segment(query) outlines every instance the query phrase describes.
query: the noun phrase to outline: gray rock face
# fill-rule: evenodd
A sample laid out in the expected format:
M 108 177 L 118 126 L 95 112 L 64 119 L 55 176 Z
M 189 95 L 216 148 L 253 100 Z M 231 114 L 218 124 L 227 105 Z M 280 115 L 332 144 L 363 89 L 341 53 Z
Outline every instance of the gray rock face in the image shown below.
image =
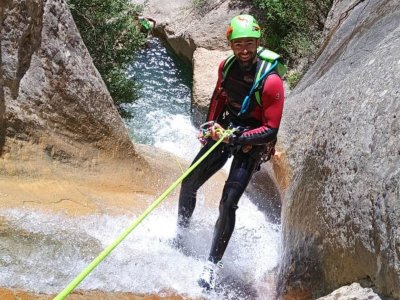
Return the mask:
M 100 156 L 115 157 L 126 157 L 135 156 L 134 150 L 122 121 L 100 76 L 93 64 L 89 54 L 81 39 L 65 1 L 7 0 L 0 3 L 1 25 L 1 91 L 0 114 L 2 122 L 2 142 L 1 147 L 5 152 L 9 151 L 5 136 L 9 139 L 21 140 L 39 145 L 54 158 L 65 160 L 86 159 Z
M 280 134 L 293 173 L 292 182 L 284 198 L 282 221 L 283 237 L 282 263 L 280 267 L 279 292 L 288 295 L 308 291 L 310 297 L 317 297 L 349 282 L 362 280 L 376 287 L 383 295 L 400 298 L 400 149 L 399 145 L 400 127 L 400 5 L 398 1 L 375 0 L 371 1 L 337 1 L 331 16 L 337 18 L 328 22 L 331 29 L 321 55 L 286 101 Z

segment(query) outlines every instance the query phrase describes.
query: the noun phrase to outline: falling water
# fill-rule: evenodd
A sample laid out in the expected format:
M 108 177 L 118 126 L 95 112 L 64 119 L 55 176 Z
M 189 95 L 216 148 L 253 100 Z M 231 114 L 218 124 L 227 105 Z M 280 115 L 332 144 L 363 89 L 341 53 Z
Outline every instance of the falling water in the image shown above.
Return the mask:
M 279 226 L 270 223 L 245 194 L 240 200 L 235 231 L 224 257 L 224 268 L 221 275 L 221 284 L 215 292 L 204 294 L 196 283 L 210 248 L 213 227 L 217 218 L 218 210 L 214 207 L 205 206 L 200 195 L 184 253 L 179 252 L 171 246 L 169 241 L 175 234 L 176 210 L 161 206 L 151 214 L 78 286 L 82 290 L 96 290 L 142 294 L 179 294 L 188 298 L 225 299 L 269 299 L 268 282 L 278 262 Z M 0 286 L 42 293 L 58 293 L 79 273 L 137 217 L 131 213 L 118 216 L 98 215 L 70 218 L 60 215 L 49 215 L 14 209 L 0 211 L 0 219 L 6 220 L 6 228 L 0 226 Z M 125 122 L 135 143 L 146 143 L 189 159 L 193 158 L 200 147 L 196 139 L 196 130 L 190 121 L 190 72 L 173 57 L 166 50 L 157 39 L 152 39 L 148 48 L 140 52 L 129 72 L 143 84 L 139 100 L 130 107 L 134 118 Z

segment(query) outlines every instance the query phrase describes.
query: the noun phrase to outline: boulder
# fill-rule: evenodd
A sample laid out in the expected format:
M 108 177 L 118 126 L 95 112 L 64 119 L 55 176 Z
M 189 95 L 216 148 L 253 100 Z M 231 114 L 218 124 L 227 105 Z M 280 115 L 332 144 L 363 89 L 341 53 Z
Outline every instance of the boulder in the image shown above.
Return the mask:
M 2 127 L 9 142 L 4 139 L 3 152 L 11 153 L 13 140 L 36 144 L 51 158 L 64 161 L 83 160 L 100 157 L 126 158 L 135 156 L 134 149 L 124 125 L 102 80 L 94 65 L 74 23 L 65 1 L 21 1 L 5 1 L 1 3 L 2 75 L 3 88 L 1 95 L 4 113 Z
M 365 300 L 379 300 L 381 299 L 376 293 L 375 294 L 371 288 L 364 288 L 358 283 L 353 283 L 353 284 L 346 286 L 344 286 L 336 290 L 330 294 L 326 296 L 316 299 L 319 300 L 346 300 L 350 299 Z
M 363 281 L 384 296 L 400 298 L 400 210 L 399 193 L 400 171 L 400 155 L 398 139 L 400 132 L 400 62 L 397 54 L 400 53 L 400 9 L 397 1 L 336 1 L 331 13 L 325 41 L 319 57 L 286 101 L 280 133 L 280 139 L 286 152 L 289 167 L 292 175 L 289 187 L 283 200 L 282 215 L 282 257 L 277 291 L 287 299 L 303 299 L 316 298 L 350 282 Z

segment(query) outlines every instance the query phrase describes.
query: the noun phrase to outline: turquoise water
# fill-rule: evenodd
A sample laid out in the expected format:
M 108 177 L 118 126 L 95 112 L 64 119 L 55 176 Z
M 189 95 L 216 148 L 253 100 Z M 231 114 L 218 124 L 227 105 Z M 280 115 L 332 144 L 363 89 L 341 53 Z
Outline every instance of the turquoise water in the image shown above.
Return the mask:
M 183 157 L 192 157 L 194 152 L 199 148 L 199 144 L 196 139 L 197 131 L 192 124 L 191 115 L 191 86 L 192 70 L 177 58 L 170 54 L 158 39 L 153 38 L 149 40 L 148 47 L 139 51 L 134 63 L 129 67 L 128 72 L 129 76 L 133 77 L 140 83 L 142 87 L 139 92 L 139 99 L 134 103 L 126 106 L 126 108 L 134 117 L 129 120 L 125 120 L 130 135 L 134 143 L 139 143 L 153 145 L 157 147 L 174 153 Z

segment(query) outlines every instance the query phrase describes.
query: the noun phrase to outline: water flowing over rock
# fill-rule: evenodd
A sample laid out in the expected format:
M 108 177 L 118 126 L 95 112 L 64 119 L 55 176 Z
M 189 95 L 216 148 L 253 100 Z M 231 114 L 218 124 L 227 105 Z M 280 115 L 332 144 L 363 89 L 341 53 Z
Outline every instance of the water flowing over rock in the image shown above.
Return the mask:
M 400 164 L 399 136 L 400 132 L 400 60 L 400 5 L 398 1 L 381 1 L 336 1 L 331 13 L 325 43 L 318 59 L 286 101 L 280 136 L 286 150 L 293 177 L 284 199 L 282 218 L 283 248 L 279 282 L 280 292 L 288 299 L 307 299 L 321 296 L 344 284 L 357 281 L 366 286 L 371 286 L 383 295 L 400 298 L 400 204 L 399 200 Z
M 0 210 L 6 215 L 9 208 L 15 208 L 30 215 L 39 211 L 53 215 L 109 215 L 143 211 L 170 179 L 178 176 L 182 173 L 175 160 L 169 158 L 162 164 L 148 163 L 147 158 L 137 154 L 122 120 L 116 109 L 104 83 L 96 69 L 74 23 L 65 1 L 6 0 L 0 2 L 0 61 Z M 25 264 L 8 254 L 20 249 L 14 242 L 21 238 L 29 243 L 27 259 L 43 262 L 34 252 L 45 247 L 46 242 L 41 244 L 40 236 L 31 231 L 22 231 L 14 226 L 8 226 L 8 218 L 0 217 L 1 252 L 0 267 L 1 286 L 5 283 L 8 288 L 26 288 L 17 284 L 7 264 Z M 76 291 L 70 299 L 182 299 L 180 296 L 135 295 L 131 293 L 110 293 L 98 291 Z M 0 299 L 53 299 L 54 295 L 0 288 Z M 102 247 L 93 239 L 88 247 L 97 255 Z M 71 244 L 79 248 L 77 237 L 71 237 Z M 46 261 L 52 260 L 47 252 Z M 48 273 L 50 281 L 55 279 Z M 33 272 L 26 267 L 26 273 Z M 62 254 L 63 248 L 56 251 Z

